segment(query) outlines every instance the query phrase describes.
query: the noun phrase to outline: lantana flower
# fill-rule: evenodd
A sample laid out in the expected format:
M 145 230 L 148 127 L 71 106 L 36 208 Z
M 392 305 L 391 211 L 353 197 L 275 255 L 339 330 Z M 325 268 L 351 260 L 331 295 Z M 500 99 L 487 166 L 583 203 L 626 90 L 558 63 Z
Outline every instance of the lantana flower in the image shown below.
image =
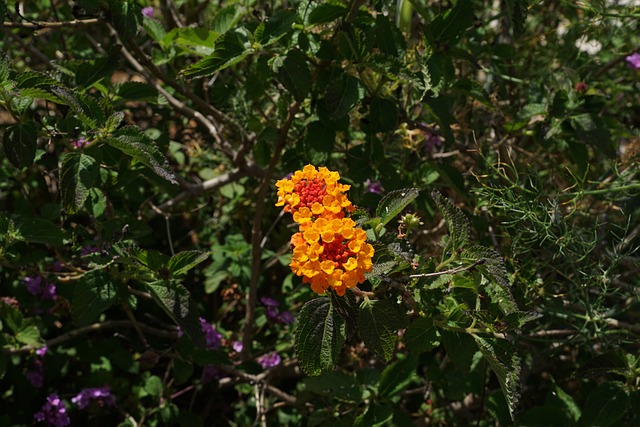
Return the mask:
M 333 289 L 338 295 L 343 296 L 346 290 L 354 287 L 365 280 L 364 273 L 372 269 L 372 257 L 374 253 L 373 247 L 366 242 L 366 232 L 362 229 L 355 226 L 355 222 L 349 218 L 319 218 L 311 223 L 301 224 L 300 231 L 292 236 L 293 256 L 290 266 L 295 274 L 303 277 L 303 281 L 311 284 L 311 289 L 318 294 L 322 294 L 328 289 Z
M 352 212 L 354 208 L 345 193 L 351 186 L 339 183 L 340 176 L 338 172 L 330 171 L 325 167 L 316 168 L 312 165 L 307 165 L 301 170 L 295 172 L 290 178 L 280 180 L 276 183 L 278 199 L 276 206 L 284 206 L 284 211 L 292 213 L 294 221 L 301 224 L 309 222 L 321 217 L 342 218 L 346 212 Z
M 50 426 L 57 427 L 64 427 L 70 425 L 70 419 L 67 413 L 64 402 L 55 394 L 50 394 L 47 398 L 46 402 L 39 411 L 34 414 L 34 419 L 39 422 L 43 422 Z

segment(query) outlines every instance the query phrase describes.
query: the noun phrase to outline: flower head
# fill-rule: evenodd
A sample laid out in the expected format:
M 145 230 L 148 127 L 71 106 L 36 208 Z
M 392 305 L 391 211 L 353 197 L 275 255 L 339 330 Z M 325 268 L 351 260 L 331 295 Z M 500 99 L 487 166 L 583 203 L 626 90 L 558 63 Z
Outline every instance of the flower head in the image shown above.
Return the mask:
M 143 16 L 150 18 L 153 18 L 155 13 L 154 8 L 150 6 L 148 7 L 143 7 L 141 11 Z
M 99 387 L 97 388 L 84 388 L 79 394 L 72 398 L 72 402 L 77 405 L 80 409 L 84 409 L 90 405 L 90 403 L 95 401 L 101 407 L 108 406 L 106 407 L 115 406 L 115 398 L 108 387 Z
M 218 349 L 221 343 L 222 336 L 216 329 L 214 325 L 209 323 L 204 319 L 200 318 L 202 330 L 205 335 L 205 339 L 207 348 L 211 350 L 215 350 Z
M 640 69 L 640 54 L 636 52 L 633 53 L 625 58 L 627 62 L 630 67 L 637 70 Z
M 287 324 L 291 324 L 295 321 L 294 317 L 292 313 L 288 311 L 284 311 L 278 315 L 278 319 L 277 319 L 280 323 Z
M 352 288 L 365 280 L 364 273 L 372 269 L 372 257 L 374 253 L 373 247 L 366 242 L 366 232 L 362 229 L 355 227 L 355 222 L 349 218 L 335 218 L 330 220 L 325 218 L 320 218 L 313 222 L 306 224 L 301 224 L 300 231 L 292 236 L 293 255 L 290 266 L 295 274 L 303 277 L 303 281 L 311 284 L 311 289 L 318 294 L 322 294 L 329 288 L 335 290 L 338 295 L 343 296 L 347 288 Z
M 384 191 L 384 189 L 380 181 L 372 181 L 368 178 L 364 183 L 365 191 L 371 193 L 382 195 Z
M 276 366 L 280 364 L 281 360 L 280 356 L 275 352 L 271 352 L 262 356 L 257 359 L 258 363 L 265 369 L 271 368 Z
M 344 217 L 345 211 L 352 212 L 354 208 L 344 193 L 348 190 L 351 186 L 338 183 L 340 176 L 338 172 L 329 171 L 325 166 L 317 169 L 312 165 L 307 165 L 301 170 L 297 171 L 289 178 L 280 180 L 276 182 L 278 198 L 277 206 L 284 206 L 284 212 L 292 212 L 294 221 L 302 224 L 321 217 L 340 218 Z
M 59 397 L 55 394 L 50 394 L 47 398 L 47 402 L 42 406 L 41 410 L 35 413 L 34 416 L 35 420 L 39 422 L 46 422 L 48 426 L 60 427 L 64 427 L 70 424 L 70 419 L 66 411 L 66 407 Z
M 54 284 L 43 281 L 45 280 L 40 276 L 36 276 L 32 277 L 25 277 L 24 282 L 28 292 L 42 300 L 54 300 L 56 297 L 56 287 Z

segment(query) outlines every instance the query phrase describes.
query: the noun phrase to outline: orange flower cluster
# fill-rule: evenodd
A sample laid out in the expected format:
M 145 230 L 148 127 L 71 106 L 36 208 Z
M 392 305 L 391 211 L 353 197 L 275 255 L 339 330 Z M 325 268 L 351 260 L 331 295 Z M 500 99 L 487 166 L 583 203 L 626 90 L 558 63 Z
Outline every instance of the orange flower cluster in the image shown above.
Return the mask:
M 355 208 L 344 194 L 351 186 L 338 183 L 340 176 L 324 167 L 316 168 L 309 164 L 300 171 L 296 171 L 291 178 L 281 180 L 276 183 L 278 190 L 278 201 L 275 206 L 284 206 L 284 210 L 293 214 L 293 219 L 300 224 L 299 232 L 292 236 L 293 257 L 290 266 L 295 274 L 303 277 L 303 281 L 310 284 L 313 291 L 321 295 L 328 289 L 333 289 L 338 295 L 343 296 L 348 288 L 352 288 L 365 280 L 364 273 L 372 270 L 373 247 L 366 242 L 366 231 L 357 227 L 353 220 L 345 216 Z

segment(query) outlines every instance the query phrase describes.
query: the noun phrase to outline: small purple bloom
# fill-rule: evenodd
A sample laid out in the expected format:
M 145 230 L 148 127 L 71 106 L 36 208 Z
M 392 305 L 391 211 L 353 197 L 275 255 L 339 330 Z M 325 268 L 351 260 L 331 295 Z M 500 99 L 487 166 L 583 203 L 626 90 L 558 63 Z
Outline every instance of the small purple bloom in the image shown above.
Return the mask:
M 367 192 L 382 195 L 384 191 L 384 189 L 380 181 L 373 181 L 373 182 L 369 179 L 367 179 L 364 183 L 366 193 Z
M 277 321 L 278 319 L 278 309 L 274 307 L 267 307 L 267 311 L 266 314 L 268 319 L 272 321 Z
M 44 381 L 44 368 L 43 363 L 40 359 L 35 361 L 34 369 L 28 371 L 26 375 L 28 380 L 32 385 L 34 387 L 39 389 L 43 387 Z
M 240 341 L 234 341 L 232 345 L 233 350 L 239 353 L 243 350 L 243 343 Z
M 280 356 L 275 352 L 271 352 L 264 355 L 257 359 L 258 363 L 265 369 L 271 368 L 276 366 L 280 364 L 281 360 Z
M 87 246 L 80 249 L 80 256 L 82 256 L 91 255 L 89 254 L 100 252 L 100 248 L 99 248 L 96 246 Z
M 218 349 L 221 343 L 222 336 L 216 329 L 214 325 L 209 323 L 204 319 L 200 318 L 202 330 L 205 335 L 206 345 L 208 349 L 213 350 Z
M 66 411 L 66 407 L 59 397 L 55 394 L 50 394 L 47 398 L 47 402 L 42 406 L 41 410 L 35 413 L 34 416 L 35 420 L 39 422 L 45 422 L 49 425 L 55 427 L 64 427 L 70 424 L 70 419 Z
M 284 324 L 290 324 L 294 323 L 294 317 L 292 313 L 288 311 L 281 312 L 278 318 L 278 321 Z
M 45 344 L 44 346 L 39 348 L 35 350 L 36 355 L 40 357 L 44 357 L 48 350 L 48 348 Z
M 146 7 L 142 8 L 142 15 L 149 18 L 154 18 L 154 8 L 150 6 L 148 7 Z
M 84 388 L 79 394 L 72 398 L 72 402 L 77 405 L 80 409 L 84 409 L 88 407 L 91 402 L 95 401 L 102 407 L 106 406 L 110 407 L 115 405 L 115 398 L 108 387 L 99 387 L 97 388 Z
M 260 300 L 263 305 L 267 307 L 277 307 L 279 306 L 279 302 L 276 300 L 269 297 L 264 297 L 260 298 Z
M 87 145 L 87 143 L 86 138 L 82 137 L 81 137 L 76 140 L 72 140 L 70 141 L 72 146 L 73 146 L 76 148 L 82 148 Z
M 627 62 L 630 67 L 636 70 L 640 69 L 640 54 L 636 52 L 633 53 L 625 58 Z
M 25 277 L 24 282 L 28 292 L 42 300 L 54 300 L 56 297 L 56 286 L 51 283 L 45 282 L 41 276 L 36 276 L 34 277 Z

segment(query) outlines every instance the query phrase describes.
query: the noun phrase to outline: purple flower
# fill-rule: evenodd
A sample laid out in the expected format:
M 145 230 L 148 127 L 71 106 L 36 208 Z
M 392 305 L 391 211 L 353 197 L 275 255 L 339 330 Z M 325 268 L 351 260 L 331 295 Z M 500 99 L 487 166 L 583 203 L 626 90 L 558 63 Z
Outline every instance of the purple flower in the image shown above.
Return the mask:
M 28 380 L 32 385 L 33 387 L 38 388 L 42 388 L 44 383 L 44 368 L 43 363 L 40 359 L 35 361 L 34 369 L 28 371 L 26 375 Z
M 384 189 L 380 181 L 373 181 L 373 182 L 369 179 L 367 179 L 364 183 L 366 193 L 367 192 L 382 195 L 384 191 Z
M 269 297 L 263 297 L 259 299 L 263 305 L 267 307 L 277 307 L 280 305 L 278 301 Z
M 36 355 L 40 357 L 44 357 L 48 350 L 48 348 L 45 344 L 44 346 L 39 348 L 35 350 Z
M 581 81 L 580 81 L 576 83 L 575 87 L 575 91 L 578 93 L 583 93 L 587 91 L 588 90 L 588 86 L 585 82 Z
M 280 364 L 281 360 L 280 356 L 275 352 L 270 352 L 258 358 L 257 361 L 264 369 L 266 369 L 274 367 Z
M 87 145 L 87 143 L 86 138 L 82 137 L 81 137 L 76 140 L 72 140 L 70 141 L 72 146 L 73 146 L 76 148 L 82 148 Z
M 85 388 L 78 394 L 72 398 L 72 402 L 77 405 L 80 409 L 84 409 L 88 407 L 91 402 L 95 401 L 102 407 L 106 406 L 110 407 L 115 405 L 115 398 L 108 387 L 98 387 L 96 388 Z
M 46 422 L 48 425 L 56 427 L 64 427 L 70 424 L 70 419 L 66 411 L 66 407 L 59 397 L 55 394 L 50 394 L 47 398 L 47 402 L 42 406 L 41 410 L 35 413 L 34 416 L 35 420 L 39 422 Z
M 630 67 L 636 70 L 640 69 L 640 54 L 636 52 L 633 53 L 625 58 L 627 62 Z
M 267 311 L 266 314 L 268 319 L 272 321 L 277 321 L 278 319 L 278 309 L 274 307 L 267 307 Z
M 206 345 L 208 349 L 213 350 L 218 349 L 221 343 L 222 336 L 216 329 L 214 325 L 209 323 L 204 319 L 200 318 L 202 330 L 205 335 Z
M 99 248 L 96 246 L 87 246 L 80 249 L 80 256 L 84 256 L 89 255 L 93 253 L 100 252 L 100 248 Z
M 292 313 L 288 311 L 283 311 L 278 317 L 278 321 L 284 324 L 290 324 L 294 323 L 294 317 Z
M 45 282 L 41 276 L 36 276 L 34 277 L 25 277 L 24 282 L 28 292 L 42 300 L 54 300 L 56 297 L 56 286 L 51 283 Z
M 243 343 L 240 341 L 234 341 L 232 345 L 233 350 L 239 353 L 243 350 Z
M 149 18 L 154 18 L 154 8 L 150 6 L 148 7 L 146 7 L 142 8 L 142 15 Z

